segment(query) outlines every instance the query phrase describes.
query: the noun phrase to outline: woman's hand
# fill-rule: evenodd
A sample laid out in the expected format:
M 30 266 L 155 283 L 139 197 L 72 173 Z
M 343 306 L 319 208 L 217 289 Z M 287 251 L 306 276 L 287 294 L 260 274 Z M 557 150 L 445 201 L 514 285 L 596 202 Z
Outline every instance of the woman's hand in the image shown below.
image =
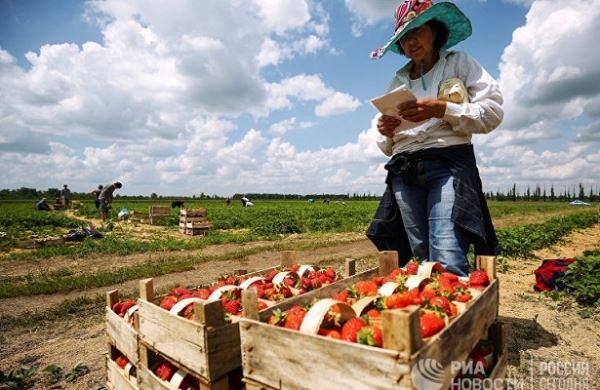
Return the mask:
M 399 115 L 404 119 L 413 122 L 418 122 L 434 118 L 441 118 L 444 116 L 446 108 L 446 102 L 436 99 L 428 98 L 426 99 L 421 99 L 416 101 L 403 103 L 397 106 Z
M 383 115 L 378 119 L 377 127 L 379 132 L 383 135 L 390 138 L 394 137 L 394 132 L 396 128 L 401 124 L 401 120 L 391 116 Z

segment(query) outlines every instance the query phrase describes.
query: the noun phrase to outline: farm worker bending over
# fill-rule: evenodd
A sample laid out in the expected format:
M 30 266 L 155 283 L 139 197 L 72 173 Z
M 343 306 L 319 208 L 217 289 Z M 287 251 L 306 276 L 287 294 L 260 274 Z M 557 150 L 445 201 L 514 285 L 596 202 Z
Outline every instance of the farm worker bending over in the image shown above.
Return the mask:
M 466 53 L 447 50 L 470 36 L 472 31 L 470 20 L 451 2 L 434 3 L 430 0 L 405 0 L 396 8 L 394 34 L 385 46 L 370 54 L 378 59 L 390 51 L 406 56 L 409 62 L 396 72 L 388 88 L 388 92 L 405 85 L 418 99 L 398 104 L 396 115 L 378 117 L 377 128 L 381 136 L 378 145 L 384 154 L 392 157 L 385 167 L 388 171 L 384 198 L 367 233 L 379 249 L 399 250 L 402 263 L 412 256 L 425 260 L 440 261 L 448 271 L 460 275 L 468 275 L 466 253 L 472 242 L 478 255 L 493 255 L 498 253 L 498 243 L 484 196 L 471 141 L 472 133 L 489 133 L 501 123 L 503 117 L 502 96 L 497 82 L 479 63 Z M 393 220 L 396 211 L 381 207 L 386 204 L 397 205 L 401 215 Z
M 122 185 L 119 181 L 109 185 L 104 186 L 99 196 L 100 208 L 102 219 L 103 221 L 107 219 L 109 210 L 111 206 L 110 205 L 113 200 L 113 194 L 116 189 L 121 189 Z
M 36 210 L 43 211 L 50 211 L 51 209 L 48 203 L 46 198 L 42 198 L 41 200 L 36 203 Z
M 103 185 L 99 185 L 97 189 L 91 190 L 93 191 L 89 192 L 95 196 L 95 204 L 97 209 L 99 209 L 100 203 L 99 197 L 102 191 L 103 187 Z

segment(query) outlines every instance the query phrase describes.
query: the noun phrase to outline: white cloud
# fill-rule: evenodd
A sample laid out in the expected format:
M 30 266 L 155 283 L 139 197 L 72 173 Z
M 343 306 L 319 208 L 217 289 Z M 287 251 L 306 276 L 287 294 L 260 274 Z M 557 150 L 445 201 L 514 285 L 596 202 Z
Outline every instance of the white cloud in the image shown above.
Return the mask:
M 352 32 L 356 36 L 360 36 L 365 28 L 380 22 L 387 22 L 391 36 L 393 28 L 393 15 L 398 4 L 399 3 L 387 0 L 372 0 L 368 1 L 360 0 L 345 0 L 345 4 L 347 8 L 353 16 Z
M 297 129 L 303 129 L 308 128 L 314 126 L 314 123 L 306 121 L 302 121 L 298 122 L 296 117 L 292 117 L 273 124 L 269 128 L 269 132 L 276 135 L 282 135 L 290 130 Z
M 331 116 L 353 111 L 357 109 L 361 104 L 359 100 L 348 94 L 339 92 L 336 92 L 329 96 L 321 103 L 315 108 L 315 115 L 322 117 Z
M 310 16 L 308 4 L 303 0 L 254 0 L 259 9 L 259 13 L 269 28 L 278 34 L 282 35 L 288 30 L 301 28 L 310 20 Z

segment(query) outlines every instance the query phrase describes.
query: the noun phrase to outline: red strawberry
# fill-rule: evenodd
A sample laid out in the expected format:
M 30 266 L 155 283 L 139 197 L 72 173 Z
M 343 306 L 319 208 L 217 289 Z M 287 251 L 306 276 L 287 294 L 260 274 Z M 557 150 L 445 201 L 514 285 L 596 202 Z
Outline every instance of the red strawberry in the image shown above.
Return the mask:
M 433 307 L 438 307 L 442 310 L 447 314 L 450 314 L 450 304 L 449 299 L 443 296 L 435 296 L 429 300 L 430 305 L 435 306 Z
M 188 304 L 180 314 L 182 316 L 188 319 L 191 319 L 193 315 L 193 311 L 194 307 L 193 304 Z
M 170 310 L 174 305 L 177 301 L 177 298 L 173 296 L 167 296 L 163 298 L 160 303 L 160 307 L 166 310 Z
M 238 315 L 241 309 L 241 305 L 240 301 L 236 299 L 234 299 L 223 302 L 223 307 L 225 311 L 229 313 L 234 315 Z
M 367 311 L 366 315 L 367 315 L 369 319 L 379 318 L 381 316 L 381 312 L 376 309 L 371 309 Z
M 121 312 L 122 303 L 120 302 L 116 302 L 118 303 L 113 304 L 112 309 L 112 311 L 118 314 Z
M 418 273 L 419 263 L 413 260 L 412 260 L 406 264 L 406 272 L 410 275 L 417 275 Z
M 280 288 L 279 289 L 279 293 L 285 298 L 291 297 L 293 295 L 289 287 L 282 287 Z
M 384 304 L 387 309 L 395 309 L 407 307 L 413 303 L 413 299 L 407 291 L 402 293 L 397 293 L 392 295 L 385 298 Z
M 285 328 L 297 330 L 300 329 L 302 322 L 307 311 L 306 309 L 297 305 L 288 310 L 286 317 L 285 324 Z
M 382 285 L 385 281 L 385 278 L 380 276 L 376 276 L 378 277 L 373 277 L 372 280 L 378 287 Z
M 337 275 L 335 271 L 332 267 L 328 267 L 325 271 L 324 273 L 325 275 L 326 276 L 332 280 L 335 280 L 337 277 Z
M 257 306 L 258 310 L 261 311 L 267 308 L 268 308 L 268 306 L 265 302 L 261 301 L 258 301 Z
M 430 283 L 424 288 L 420 295 L 423 300 L 429 300 L 435 296 L 439 295 L 438 294 L 436 290 L 436 286 L 434 283 Z
M 165 381 L 169 381 L 175 373 L 176 369 L 170 362 L 167 361 L 163 361 L 155 370 L 155 372 L 159 378 Z
M 208 298 L 210 295 L 210 290 L 206 288 L 201 288 L 199 289 L 193 293 L 193 296 L 197 297 L 201 299 L 208 299 Z
M 455 289 L 454 301 L 455 300 L 459 302 L 467 302 L 471 300 L 472 296 L 469 291 L 461 288 L 457 288 L 459 289 Z
M 268 322 L 269 324 L 279 326 L 283 326 L 285 319 L 285 315 L 280 309 L 276 309 L 271 313 L 273 314 L 269 317 Z
M 470 274 L 469 279 L 469 285 L 473 287 L 484 287 L 490 284 L 490 281 L 488 276 L 486 272 L 481 270 L 475 270 Z
M 333 329 L 335 330 L 331 330 L 327 335 L 327 337 L 328 337 L 340 340 L 342 339 L 342 337 L 341 333 L 337 330 Z
M 342 339 L 347 341 L 356 342 L 357 340 L 357 335 L 360 329 L 361 329 L 367 325 L 364 320 L 360 318 L 356 317 L 357 318 L 352 318 L 347 321 L 342 327 L 341 336 L 342 334 Z
M 270 282 L 271 280 L 272 282 L 273 278 L 280 272 L 276 269 L 273 269 L 275 270 L 271 270 L 266 276 L 265 274 L 265 279 Z
M 127 365 L 129 362 L 129 361 L 124 355 L 120 355 L 115 358 L 115 360 L 116 364 L 120 367 L 124 369 Z
M 359 281 L 355 283 L 354 288 L 355 292 L 360 296 L 366 296 L 377 295 L 378 291 L 378 288 L 376 283 L 372 281 Z
M 297 272 L 299 270 L 300 266 L 299 264 L 293 264 L 289 266 L 288 266 L 286 270 L 292 272 Z
M 421 333 L 423 338 L 431 337 L 436 334 L 440 331 L 445 327 L 445 321 L 436 314 L 431 312 L 426 312 L 421 315 L 420 319 Z
M 343 302 L 347 302 L 348 298 L 348 292 L 347 290 L 343 290 L 337 293 L 332 296 L 332 299 L 337 300 Z
M 191 295 L 191 291 L 185 288 L 181 287 L 177 287 L 172 290 L 170 295 L 177 297 L 181 296 L 182 295 L 187 294 Z
M 439 278 L 442 278 L 447 280 L 451 282 L 457 282 L 458 280 L 458 276 L 449 272 L 442 272 L 439 276 Z
M 382 331 L 380 327 L 376 326 L 366 326 L 361 329 L 358 333 L 357 338 L 358 343 L 378 347 L 382 347 L 383 342 Z
M 302 277 L 301 279 L 301 283 L 302 287 L 308 290 L 310 290 L 312 287 L 312 281 L 311 279 L 306 277 Z

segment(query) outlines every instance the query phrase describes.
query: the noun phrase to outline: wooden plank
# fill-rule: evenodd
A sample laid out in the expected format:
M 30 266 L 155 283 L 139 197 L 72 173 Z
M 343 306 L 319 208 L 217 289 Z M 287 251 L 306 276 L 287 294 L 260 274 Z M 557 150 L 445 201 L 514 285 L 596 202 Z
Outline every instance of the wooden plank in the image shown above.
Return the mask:
M 282 251 L 280 255 L 280 265 L 283 266 L 289 266 L 297 263 L 297 255 L 295 251 Z
M 258 320 L 259 318 L 257 291 L 254 289 L 247 289 L 242 291 L 242 316 L 255 320 Z
M 214 301 L 202 304 L 196 303 L 194 305 L 194 319 L 200 324 L 206 326 L 215 327 L 224 326 L 225 322 L 224 317 L 225 317 L 224 312 L 221 301 L 217 300 L 218 301 Z
M 174 315 L 156 305 L 143 299 L 138 299 L 139 311 L 139 336 L 141 341 L 160 351 L 178 363 L 205 378 L 210 379 L 210 374 L 208 368 L 208 361 L 206 341 L 206 327 L 202 324 Z
M 391 271 L 399 267 L 399 261 L 398 252 L 394 251 L 379 251 L 379 275 L 384 276 L 388 275 Z
M 151 278 L 146 278 L 148 279 L 143 279 L 139 281 L 140 293 L 140 298 L 147 301 L 153 301 L 154 297 L 153 284 L 153 279 Z
M 151 372 L 150 368 L 142 366 L 138 369 L 138 373 L 139 383 L 140 389 L 149 390 L 171 390 L 168 384 L 158 378 L 155 374 Z
M 409 354 L 412 354 L 422 347 L 423 342 L 421 337 L 420 320 L 420 311 L 418 306 L 412 306 L 405 309 L 385 310 L 382 313 L 383 343 L 384 348 L 392 350 L 404 351 Z
M 388 389 L 396 387 L 398 382 L 409 375 L 408 355 L 395 351 L 374 348 L 302 333 L 243 318 L 239 321 L 242 346 L 242 358 L 245 378 L 279 389 Z
M 207 212 L 206 208 L 196 208 L 194 209 L 181 209 L 180 212 L 180 216 L 187 217 L 206 217 L 207 213 Z
M 129 359 L 133 364 L 137 364 L 139 359 L 138 350 L 138 334 L 135 328 L 134 328 L 121 317 L 112 311 L 109 306 L 105 308 L 106 327 L 106 331 L 111 343 Z
M 119 367 L 114 361 L 110 359 L 110 356 L 106 356 L 107 385 L 109 388 L 121 390 L 135 390 L 139 389 L 136 378 L 127 376 L 124 370 Z
M 490 279 L 491 280 L 497 278 L 496 271 L 496 256 L 480 256 L 482 255 L 476 257 L 476 268 L 486 271 Z
M 208 356 L 207 362 L 209 366 L 208 370 L 210 374 L 209 378 L 211 385 L 241 366 L 240 333 L 238 323 L 233 323 L 217 328 L 208 328 L 206 336 L 206 345 Z
M 111 290 L 106 293 L 106 305 L 110 308 L 112 308 L 114 304 L 118 302 L 119 300 L 119 294 L 118 289 L 114 289 L 116 290 Z
M 356 262 L 354 259 L 350 258 L 346 258 L 345 260 L 345 264 L 344 277 L 347 278 L 356 274 Z

